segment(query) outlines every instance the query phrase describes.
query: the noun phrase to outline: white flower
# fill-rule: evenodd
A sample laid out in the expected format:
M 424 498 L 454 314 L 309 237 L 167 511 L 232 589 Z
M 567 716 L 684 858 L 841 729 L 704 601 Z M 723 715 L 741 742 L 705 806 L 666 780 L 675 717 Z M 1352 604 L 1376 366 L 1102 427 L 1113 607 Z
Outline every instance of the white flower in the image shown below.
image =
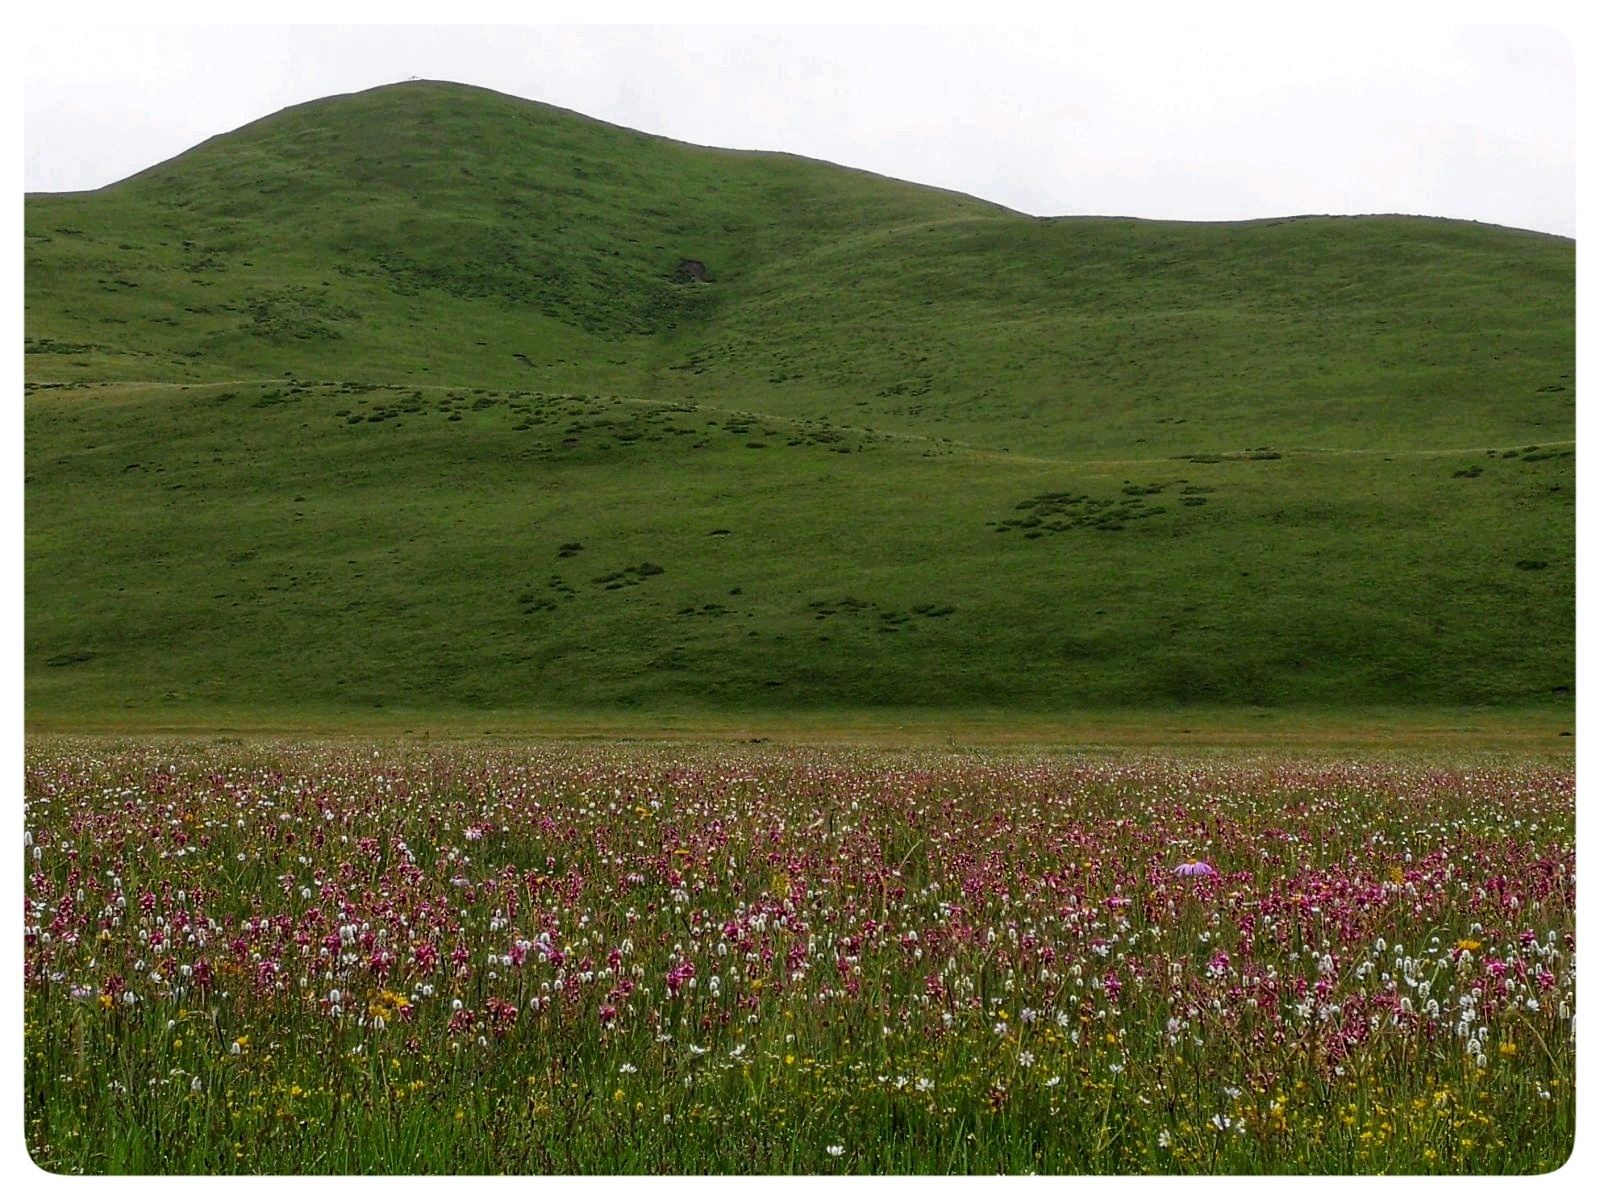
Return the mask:
M 1169 1130 L 1163 1129 L 1158 1135 L 1158 1145 L 1164 1148 L 1170 1147 L 1172 1140 L 1172 1136 Z
M 1024 1051 L 1019 1056 L 1019 1064 L 1023 1067 L 1031 1067 L 1035 1061 L 1035 1057 L 1032 1052 Z
M 627 1075 L 637 1073 L 638 1069 L 633 1063 L 623 1063 L 619 1068 L 619 1073 Z
M 191 1092 L 198 1093 L 204 1091 L 204 1085 L 200 1077 L 196 1076 L 191 1079 L 190 1088 Z
M 838 1158 L 844 1153 L 844 1146 L 835 1144 L 837 1145 L 831 1145 L 826 1148 L 829 1155 Z

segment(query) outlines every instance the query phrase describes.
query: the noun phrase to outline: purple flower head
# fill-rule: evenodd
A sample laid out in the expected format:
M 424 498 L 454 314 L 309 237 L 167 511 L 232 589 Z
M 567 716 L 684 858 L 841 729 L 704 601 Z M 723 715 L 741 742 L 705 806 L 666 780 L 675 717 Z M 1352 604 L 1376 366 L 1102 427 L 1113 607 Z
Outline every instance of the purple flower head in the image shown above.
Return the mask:
M 1182 877 L 1214 877 L 1219 873 L 1208 864 L 1202 861 L 1196 861 L 1181 864 L 1174 868 L 1173 874 Z

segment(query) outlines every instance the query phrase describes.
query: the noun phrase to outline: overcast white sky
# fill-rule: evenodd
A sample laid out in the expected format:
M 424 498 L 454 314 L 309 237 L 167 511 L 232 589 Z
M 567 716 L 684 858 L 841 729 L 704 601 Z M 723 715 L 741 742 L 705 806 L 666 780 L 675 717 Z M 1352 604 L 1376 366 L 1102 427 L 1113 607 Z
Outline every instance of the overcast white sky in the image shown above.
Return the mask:
M 996 7 L 989 26 L 906 25 L 906 7 L 866 3 L 807 6 L 816 19 L 887 24 L 737 26 L 726 22 L 754 9 L 710 3 L 645 6 L 678 22 L 664 25 L 115 26 L 102 21 L 128 9 L 70 3 L 45 10 L 73 23 L 23 27 L 24 186 L 29 191 L 97 188 L 204 140 L 291 104 L 417 76 L 468 82 L 698 144 L 788 151 L 974 194 L 1035 215 L 1088 214 L 1215 220 L 1307 213 L 1402 212 L 1463 218 L 1576 235 L 1576 67 L 1570 11 L 1563 4 L 1325 5 L 1312 17 L 1286 15 L 1284 5 L 1128 5 L 1091 25 L 1026 23 L 1028 10 Z M 330 3 L 275 7 L 290 20 L 372 20 L 427 16 L 427 8 Z M 451 19 L 560 16 L 562 8 L 466 3 L 450 8 Z M 204 19 L 204 6 L 145 4 L 142 18 Z M 599 18 L 642 19 L 637 4 L 588 6 Z M 980 12 L 931 3 L 916 9 L 923 21 Z

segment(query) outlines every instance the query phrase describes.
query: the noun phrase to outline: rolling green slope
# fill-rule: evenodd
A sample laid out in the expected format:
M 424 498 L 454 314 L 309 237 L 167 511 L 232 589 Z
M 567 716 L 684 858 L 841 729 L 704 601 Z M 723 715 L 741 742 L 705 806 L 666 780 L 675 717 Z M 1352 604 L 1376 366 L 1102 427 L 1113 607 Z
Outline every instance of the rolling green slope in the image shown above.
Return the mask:
M 1305 218 L 1223 225 L 1025 217 L 973 199 L 782 155 L 705 151 L 457 84 L 406 84 L 289 109 L 100 192 L 26 199 L 26 661 L 29 719 L 160 719 L 189 712 L 471 711 L 996 708 L 1035 712 L 1182 704 L 1321 706 L 1570 703 L 1574 666 L 1574 245 L 1562 239 L 1471 224 L 1407 218 Z

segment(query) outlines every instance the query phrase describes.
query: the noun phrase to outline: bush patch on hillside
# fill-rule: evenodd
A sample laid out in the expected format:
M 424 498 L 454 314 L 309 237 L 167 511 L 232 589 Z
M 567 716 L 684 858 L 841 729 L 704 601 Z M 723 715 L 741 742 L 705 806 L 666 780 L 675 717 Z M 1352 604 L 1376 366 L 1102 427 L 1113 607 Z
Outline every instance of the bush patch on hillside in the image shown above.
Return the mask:
M 733 611 L 718 603 L 708 602 L 701 604 L 698 608 L 692 605 L 687 606 L 679 610 L 677 615 L 685 617 L 725 617 L 734 615 Z
M 1147 497 L 1158 496 L 1174 484 L 1169 481 L 1141 485 L 1129 483 L 1122 487 L 1120 498 L 1095 497 L 1085 493 L 1059 492 L 1041 493 L 1018 502 L 1014 509 L 1025 514 L 990 523 L 998 534 L 1019 530 L 1028 539 L 1080 529 L 1114 532 L 1126 529 L 1127 523 L 1161 516 L 1168 511 L 1164 505 L 1147 503 Z M 1207 503 L 1203 495 L 1185 494 L 1180 497 L 1183 506 L 1194 507 Z
M 1276 461 L 1284 457 L 1282 453 L 1269 447 L 1264 446 L 1241 451 L 1221 453 L 1201 453 L 1175 456 L 1180 461 L 1186 461 L 1198 464 L 1214 464 L 1226 462 Z
M 637 586 L 647 578 L 666 573 L 664 568 L 646 560 L 636 566 L 629 566 L 615 572 L 594 578 L 591 582 L 601 586 L 606 590 L 615 590 L 626 587 Z
M 836 617 L 856 619 L 862 628 L 871 628 L 881 633 L 913 632 L 916 628 L 912 618 L 940 619 L 957 611 L 953 605 L 927 602 L 914 605 L 908 613 L 887 607 L 875 601 L 863 600 L 847 595 L 835 599 L 821 599 L 808 602 L 807 607 L 818 621 Z

